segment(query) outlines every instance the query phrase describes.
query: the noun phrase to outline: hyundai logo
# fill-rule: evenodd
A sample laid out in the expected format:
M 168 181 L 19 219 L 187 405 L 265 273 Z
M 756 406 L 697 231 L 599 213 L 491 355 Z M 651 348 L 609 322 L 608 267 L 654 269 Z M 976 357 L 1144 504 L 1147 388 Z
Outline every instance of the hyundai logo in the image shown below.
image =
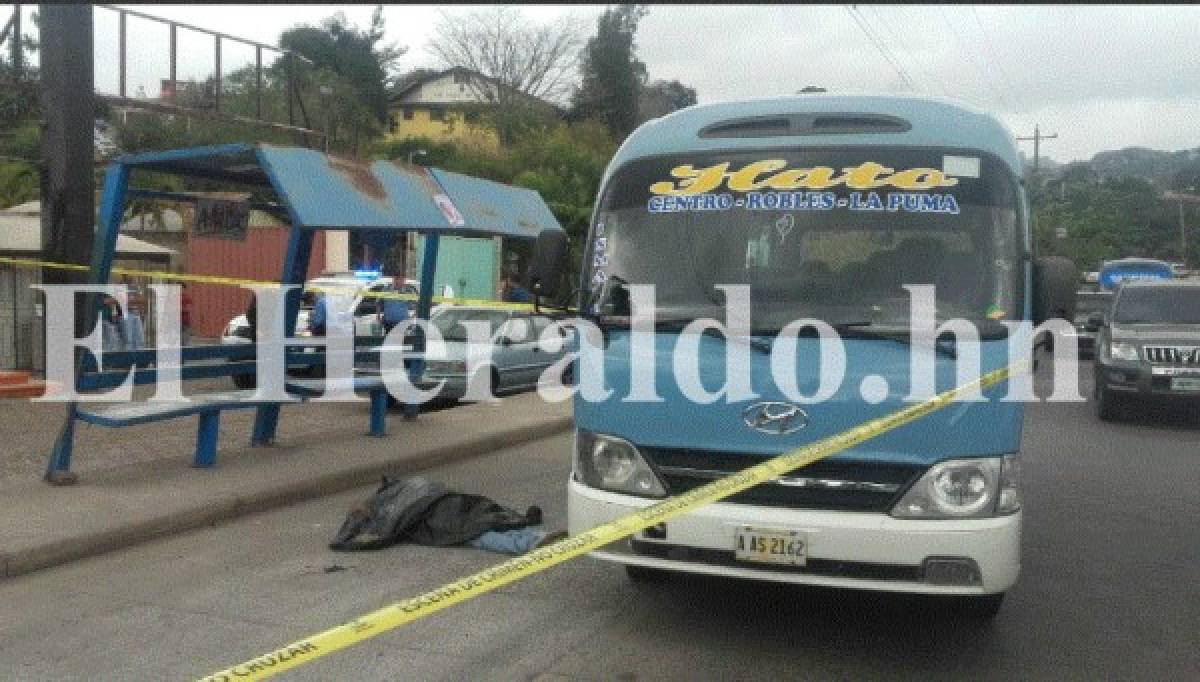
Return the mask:
M 809 419 L 808 415 L 800 406 L 784 402 L 760 402 L 749 406 L 742 413 L 744 423 L 749 427 L 760 432 L 773 435 L 783 435 L 792 433 L 807 426 Z

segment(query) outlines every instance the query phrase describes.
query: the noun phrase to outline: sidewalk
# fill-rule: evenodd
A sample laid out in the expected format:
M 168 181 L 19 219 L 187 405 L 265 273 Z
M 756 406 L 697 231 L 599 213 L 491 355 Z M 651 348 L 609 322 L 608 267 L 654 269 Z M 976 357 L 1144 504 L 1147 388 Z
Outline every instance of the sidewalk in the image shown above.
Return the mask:
M 268 448 L 251 448 L 246 445 L 223 444 L 215 469 L 191 469 L 187 455 L 91 472 L 76 486 L 54 487 L 37 480 L 3 482 L 0 494 L 0 576 L 14 576 L 127 546 L 159 536 L 209 525 L 235 517 L 370 483 L 384 474 L 406 474 L 437 464 L 479 456 L 497 449 L 541 438 L 571 428 L 571 402 L 548 404 L 535 393 L 506 397 L 498 404 L 477 403 L 424 414 L 415 422 L 405 422 L 396 411 L 389 414 L 387 437 L 375 438 L 343 432 L 300 439 L 281 431 L 279 444 Z M 360 416 L 365 431 L 365 413 Z

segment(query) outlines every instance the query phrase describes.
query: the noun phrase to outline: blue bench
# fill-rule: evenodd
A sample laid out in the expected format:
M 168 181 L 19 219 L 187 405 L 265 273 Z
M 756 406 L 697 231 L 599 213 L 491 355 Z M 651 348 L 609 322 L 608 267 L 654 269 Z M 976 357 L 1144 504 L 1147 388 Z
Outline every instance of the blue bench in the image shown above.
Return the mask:
M 274 428 L 282 401 L 253 400 L 253 389 L 190 395 L 185 402 L 139 402 L 83 408 L 74 403 L 70 404 L 66 422 L 51 454 L 46 476 L 50 482 L 71 482 L 70 467 L 73 447 L 74 423 L 79 421 L 109 428 L 117 428 L 195 415 L 199 417 L 193 464 L 198 467 L 214 467 L 219 434 L 219 415 L 222 410 L 257 408 L 259 412 L 251 442 L 255 446 L 270 444 L 275 439 Z M 134 385 L 154 384 L 163 366 L 153 366 L 157 359 L 153 350 L 104 352 L 101 365 L 90 355 L 84 358 L 77 376 L 77 390 L 81 392 L 105 390 L 122 385 L 132 376 Z M 256 373 L 256 346 L 251 344 L 182 347 L 180 353 L 179 379 L 184 380 L 227 377 Z M 354 378 L 352 389 L 370 393 L 370 434 L 384 436 L 389 398 L 381 377 Z M 325 354 L 306 352 L 301 347 L 288 347 L 284 361 L 289 369 L 325 366 Z M 323 392 L 324 379 L 300 380 L 288 378 L 284 390 L 304 401 Z M 378 360 L 379 342 L 369 341 L 355 348 L 355 362 Z
M 217 446 L 219 438 L 219 417 L 222 410 L 242 409 L 279 404 L 273 401 L 251 401 L 254 391 L 246 390 L 188 396 L 188 402 L 146 402 L 117 404 L 88 409 L 77 409 L 75 416 L 79 421 L 105 427 L 116 428 L 194 415 L 199 415 L 197 438 L 193 461 L 194 467 L 207 468 L 215 465 Z
M 349 389 L 356 392 L 368 392 L 370 399 L 370 436 L 381 437 L 386 435 L 386 414 L 389 402 L 389 394 L 381 376 L 359 376 L 348 379 L 290 379 L 285 385 L 285 390 L 302 397 L 315 397 L 323 394 L 327 388 L 337 390 Z

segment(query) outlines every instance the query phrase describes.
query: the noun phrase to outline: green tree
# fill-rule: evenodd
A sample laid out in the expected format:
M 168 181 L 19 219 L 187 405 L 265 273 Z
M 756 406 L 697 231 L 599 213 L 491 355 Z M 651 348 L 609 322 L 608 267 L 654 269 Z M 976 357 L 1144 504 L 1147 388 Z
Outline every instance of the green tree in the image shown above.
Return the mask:
M 364 31 L 350 24 L 344 14 L 340 12 L 324 20 L 318 25 L 300 24 L 283 32 L 280 38 L 281 47 L 295 52 L 311 60 L 317 71 L 327 70 L 346 81 L 354 93 L 355 97 L 380 124 L 387 119 L 388 87 L 395 75 L 395 66 L 407 48 L 382 43 L 385 25 L 382 13 L 382 5 L 378 5 L 373 13 L 370 26 Z
M 24 29 L 18 41 L 22 55 L 20 72 L 15 68 L 11 58 L 12 35 L 7 38 L 0 53 L 0 80 L 10 84 L 0 89 L 0 207 L 6 207 L 37 198 L 39 191 L 39 168 L 32 162 L 40 158 L 40 131 L 37 120 L 38 114 L 37 67 L 31 64 L 31 56 L 37 48 L 37 41 Z M 33 24 L 37 26 L 38 16 L 33 13 Z
M 455 143 L 416 138 L 378 143 L 374 150 L 374 158 L 405 160 L 410 152 L 423 148 L 428 153 L 420 159 L 422 164 L 533 189 L 539 193 L 570 237 L 569 288 L 578 288 L 578 268 L 572 266 L 582 259 L 582 247 L 603 173 L 617 145 L 604 125 L 593 120 L 572 124 L 559 123 L 535 137 L 522 138 L 509 147 L 494 151 Z M 563 302 L 569 300 L 569 294 L 564 292 Z M 527 248 L 527 243 L 513 250 Z
M 695 89 L 689 87 L 676 80 L 667 81 L 661 80 L 656 80 L 641 89 L 638 102 L 638 115 L 637 119 L 639 123 L 666 115 L 674 111 L 693 105 L 697 103 L 697 97 Z
M 1069 256 L 1082 268 L 1095 269 L 1102 260 L 1132 256 L 1171 259 L 1179 258 L 1178 228 L 1169 205 L 1162 201 L 1158 190 L 1147 180 L 1130 177 L 1117 177 L 1100 180 L 1085 164 L 1073 164 L 1066 169 L 1065 177 L 1048 184 L 1035 201 L 1036 239 L 1040 252 Z M 1057 228 L 1066 228 L 1066 237 L 1058 239 Z
M 637 59 L 634 38 L 638 23 L 648 12 L 644 5 L 618 5 L 607 9 L 598 19 L 596 34 L 589 39 L 583 52 L 580 70 L 581 82 L 572 99 L 572 117 L 577 120 L 593 118 L 603 122 L 618 140 L 625 137 L 637 126 L 639 95 L 647 77 L 645 64 Z

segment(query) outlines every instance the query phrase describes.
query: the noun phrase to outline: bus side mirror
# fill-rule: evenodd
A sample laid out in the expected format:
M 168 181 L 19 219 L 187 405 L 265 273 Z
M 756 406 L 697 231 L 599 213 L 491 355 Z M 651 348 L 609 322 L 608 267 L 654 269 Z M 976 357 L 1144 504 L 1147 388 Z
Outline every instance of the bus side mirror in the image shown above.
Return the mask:
M 525 287 L 534 295 L 540 297 L 552 297 L 557 293 L 566 259 L 568 242 L 565 231 L 547 229 L 540 232 L 536 240 L 525 278 Z
M 1095 332 L 1105 325 L 1104 313 L 1096 312 L 1089 315 L 1086 322 L 1085 329 L 1088 331 Z
M 1079 280 L 1079 274 L 1073 261 L 1063 257 L 1049 256 L 1036 259 L 1033 271 L 1033 321 L 1035 325 L 1054 318 L 1061 318 L 1070 322 L 1074 320 L 1076 304 L 1076 285 Z

